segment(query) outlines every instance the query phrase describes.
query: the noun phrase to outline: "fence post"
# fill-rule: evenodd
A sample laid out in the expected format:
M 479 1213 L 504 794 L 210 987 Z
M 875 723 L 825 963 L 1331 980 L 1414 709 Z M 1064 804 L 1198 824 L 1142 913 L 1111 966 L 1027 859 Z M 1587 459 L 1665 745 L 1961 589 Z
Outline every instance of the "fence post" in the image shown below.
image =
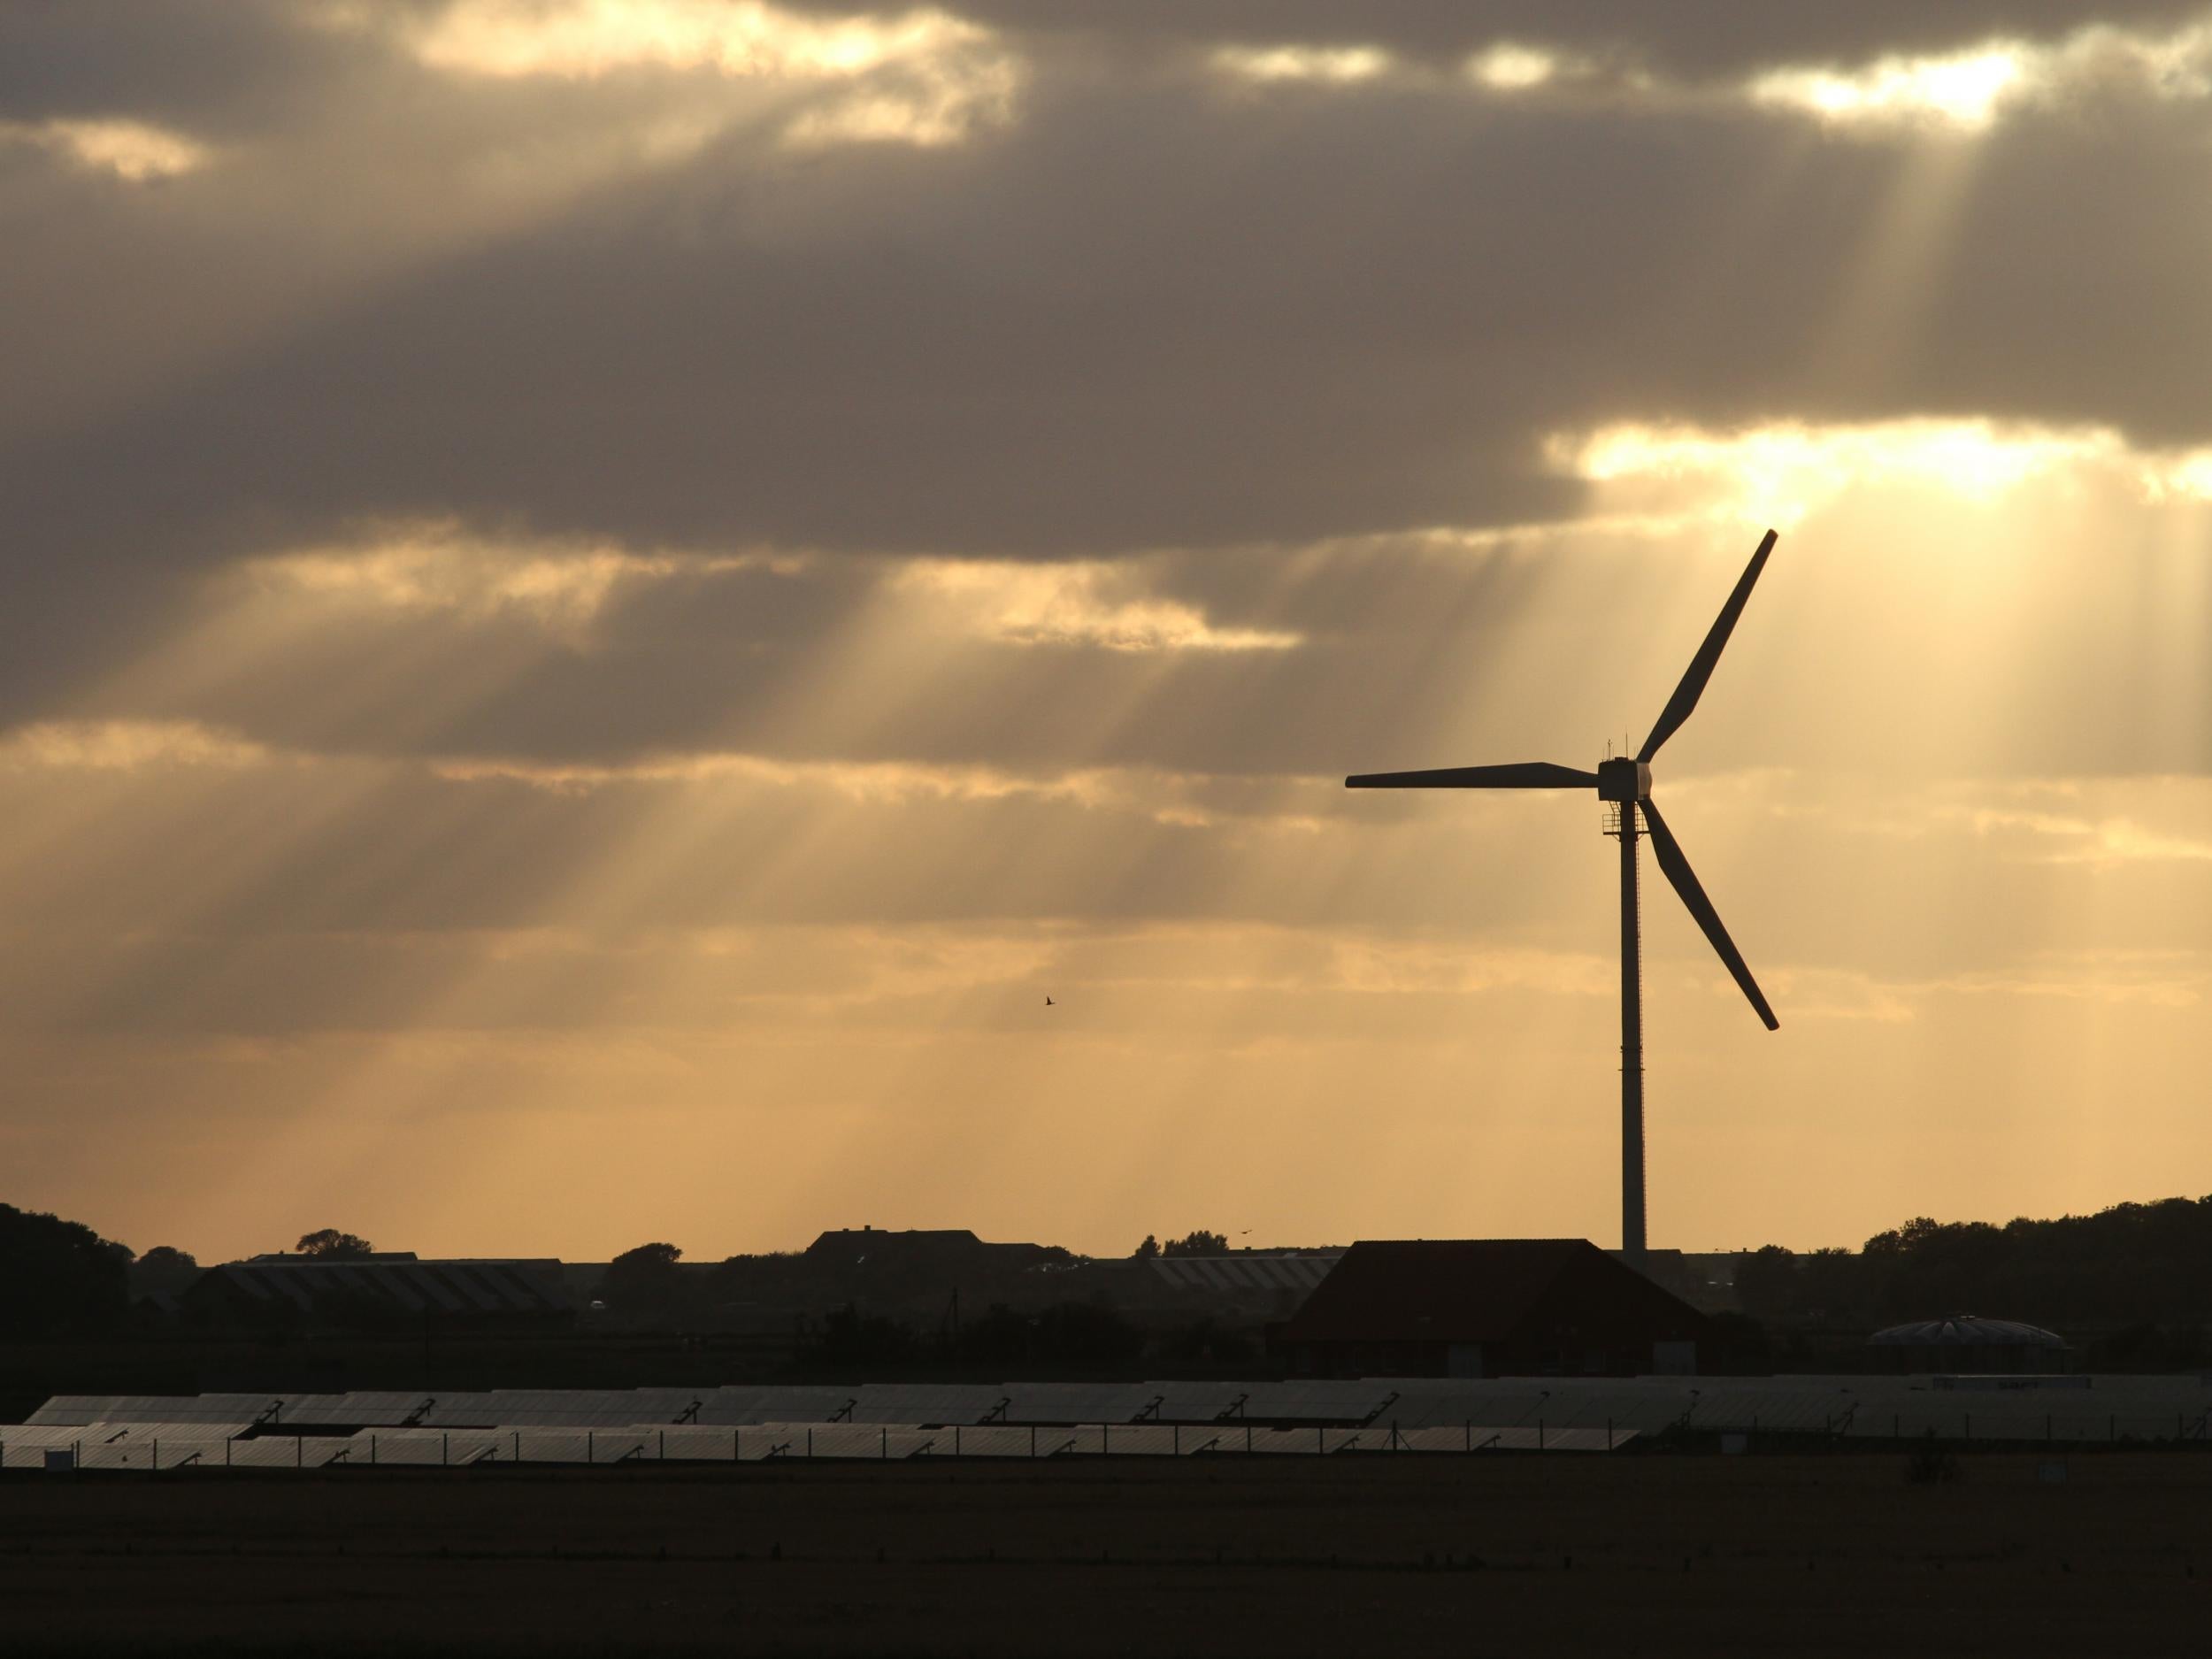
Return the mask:
M 513 1461 L 518 1463 L 520 1462 L 519 1450 L 519 1432 L 517 1429 L 513 1433 Z
M 1538 1448 L 1540 1452 L 1545 1450 L 1545 1425 L 1544 1419 L 1540 1416 L 1538 1423 Z
M 956 1458 L 961 1455 L 960 1434 L 960 1425 L 956 1424 L 953 1425 L 953 1435 L 954 1455 Z
M 372 1465 L 374 1466 L 378 1461 L 378 1437 L 373 1432 L 371 1440 Z
M 1175 1455 L 1179 1455 L 1179 1423 L 1171 1426 L 1171 1447 Z
M 880 1426 L 880 1460 L 887 1462 L 887 1438 L 888 1427 L 887 1423 Z
M 810 1462 L 813 1455 L 813 1429 L 810 1423 L 807 1429 L 806 1442 L 807 1446 L 807 1456 Z
M 659 1460 L 665 1462 L 665 1430 L 664 1428 L 658 1431 L 659 1446 L 658 1450 Z
M 1317 1424 L 1316 1429 L 1317 1440 L 1317 1455 L 1323 1455 L 1325 1450 L 1324 1431 L 1321 1425 Z
M 231 1467 L 232 1440 L 230 1437 L 226 1437 L 225 1440 L 226 1463 L 227 1468 Z
M 442 1432 L 442 1448 L 441 1465 L 445 1467 L 449 1462 L 449 1432 Z
M 595 1432 L 588 1429 L 587 1442 L 588 1463 L 595 1465 Z
M 158 1440 L 157 1437 L 151 1443 L 151 1452 L 152 1468 L 154 1471 L 157 1472 L 159 1469 L 158 1455 Z

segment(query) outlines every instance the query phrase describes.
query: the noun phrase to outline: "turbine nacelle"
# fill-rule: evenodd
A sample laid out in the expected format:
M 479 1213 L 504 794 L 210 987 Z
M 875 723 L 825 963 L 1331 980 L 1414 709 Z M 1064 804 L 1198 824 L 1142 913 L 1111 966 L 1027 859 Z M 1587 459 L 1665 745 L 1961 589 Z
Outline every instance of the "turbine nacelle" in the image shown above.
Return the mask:
M 1653 773 L 1647 762 L 1630 757 L 1618 757 L 1601 761 L 1597 770 L 1597 793 L 1601 801 L 1628 803 L 1649 799 Z

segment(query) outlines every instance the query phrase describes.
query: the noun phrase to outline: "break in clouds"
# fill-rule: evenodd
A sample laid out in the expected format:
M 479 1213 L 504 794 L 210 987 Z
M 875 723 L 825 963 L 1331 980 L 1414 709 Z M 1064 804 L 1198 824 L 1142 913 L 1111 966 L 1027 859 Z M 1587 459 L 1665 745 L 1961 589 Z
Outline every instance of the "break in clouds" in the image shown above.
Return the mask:
M 1155 1134 L 1205 1109 L 1211 1164 L 1166 1178 L 1202 1207 L 1224 1192 L 1290 1237 L 1395 1231 L 1571 1231 L 1605 1191 L 1475 1171 L 1468 1135 L 1546 1161 L 1605 1127 L 1608 899 L 1581 803 L 1347 799 L 1344 772 L 1538 756 L 1580 764 L 1647 725 L 1762 527 L 1783 544 L 1694 731 L 1669 752 L 1671 812 L 1796 1047 L 1750 1049 L 1694 939 L 1654 932 L 1660 1029 L 1691 1125 L 1665 1142 L 1714 1179 L 1698 1243 L 1847 1241 L 1898 1218 L 1874 1201 L 1968 1212 L 1984 1191 L 2086 1204 L 2171 1186 L 2207 900 L 2204 547 L 2212 429 L 2195 367 L 2211 356 L 2212 14 L 2187 4 L 1686 5 L 958 4 L 901 11 L 626 0 L 76 4 L 0 14 L 0 493 L 10 504 L 0 641 L 0 925 L 12 940 L 0 1019 L 31 1092 L 0 1134 L 53 1205 L 190 1218 L 192 1199 L 72 1148 L 51 1109 L 164 1146 L 193 1103 L 310 1151 L 342 1145 L 348 1115 L 457 1110 L 528 1126 L 557 1170 L 622 1100 L 673 1133 L 758 1135 L 822 1112 L 921 1172 L 910 1218 L 1042 1233 L 1034 1202 L 1111 1236 L 1138 1154 L 1006 1196 L 960 1175 L 971 1116 L 1026 1125 L 998 1156 L 1049 1160 L 1071 1114 L 1109 1110 Z M 1847 1095 L 1931 1157 L 1975 1123 L 2023 1137 L 2028 1165 L 1915 1187 L 1851 1156 L 1811 1217 L 1730 1178 Z M 1400 1083 L 1361 1125 L 1457 1174 L 1400 1189 L 1380 1147 L 1337 1197 L 1228 1149 L 1367 1099 L 1379 1056 Z M 741 1224 L 699 1202 L 701 1243 L 766 1245 L 874 1189 L 831 1164 Z M 2140 1111 L 2138 1164 L 2113 1170 L 2079 1150 L 2109 1088 Z M 2039 1053 L 2047 1031 L 2144 1056 L 2093 1085 Z M 430 1187 L 387 1200 L 430 1233 L 462 1226 Z M 1071 1014 L 1044 1048 L 1026 1011 L 1050 979 Z M 1999 1096 L 1932 1115 L 1971 1077 Z

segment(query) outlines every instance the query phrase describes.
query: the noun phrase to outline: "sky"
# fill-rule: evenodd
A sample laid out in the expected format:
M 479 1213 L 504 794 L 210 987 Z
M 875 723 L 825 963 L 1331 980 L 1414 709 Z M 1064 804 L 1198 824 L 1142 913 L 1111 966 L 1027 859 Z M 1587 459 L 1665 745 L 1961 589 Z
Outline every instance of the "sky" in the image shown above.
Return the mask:
M 867 12 L 827 0 L 14 0 L 0 22 L 0 1199 L 220 1260 L 334 1225 L 421 1254 L 605 1256 L 653 1238 L 701 1258 L 803 1245 L 824 1226 L 954 1226 L 1105 1254 L 1202 1225 L 1248 1245 L 1512 1234 L 1618 1239 L 1617 855 L 1586 795 L 1346 792 L 1345 773 L 1540 758 L 1584 767 L 1640 741 L 1765 528 L 1781 540 L 1699 710 L 1659 759 L 1654 792 L 1782 1022 L 1767 1033 L 1647 861 L 1643 918 L 1651 1242 L 1686 1249 L 1852 1244 L 1915 1215 L 2003 1220 L 2212 1190 L 2205 1017 L 2212 984 L 2212 10 L 2176 3 L 1518 0 L 974 0 Z

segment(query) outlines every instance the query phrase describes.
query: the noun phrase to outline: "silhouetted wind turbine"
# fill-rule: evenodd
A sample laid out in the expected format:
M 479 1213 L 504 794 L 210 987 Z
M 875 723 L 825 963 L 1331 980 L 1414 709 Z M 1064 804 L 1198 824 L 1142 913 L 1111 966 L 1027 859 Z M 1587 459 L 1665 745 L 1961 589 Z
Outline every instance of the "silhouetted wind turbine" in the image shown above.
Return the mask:
M 1622 1248 L 1638 1262 L 1646 1255 L 1646 1237 L 1640 949 L 1636 848 L 1640 811 L 1660 867 L 1770 1031 L 1779 1025 L 1651 797 L 1651 759 L 1693 712 L 1778 537 L 1770 528 L 1637 756 L 1603 760 L 1595 772 L 1543 762 L 1350 776 L 1346 786 L 1355 788 L 1595 788 L 1600 800 L 1618 803 L 1617 825 L 1605 832 L 1617 836 L 1620 846 L 1622 966 Z

